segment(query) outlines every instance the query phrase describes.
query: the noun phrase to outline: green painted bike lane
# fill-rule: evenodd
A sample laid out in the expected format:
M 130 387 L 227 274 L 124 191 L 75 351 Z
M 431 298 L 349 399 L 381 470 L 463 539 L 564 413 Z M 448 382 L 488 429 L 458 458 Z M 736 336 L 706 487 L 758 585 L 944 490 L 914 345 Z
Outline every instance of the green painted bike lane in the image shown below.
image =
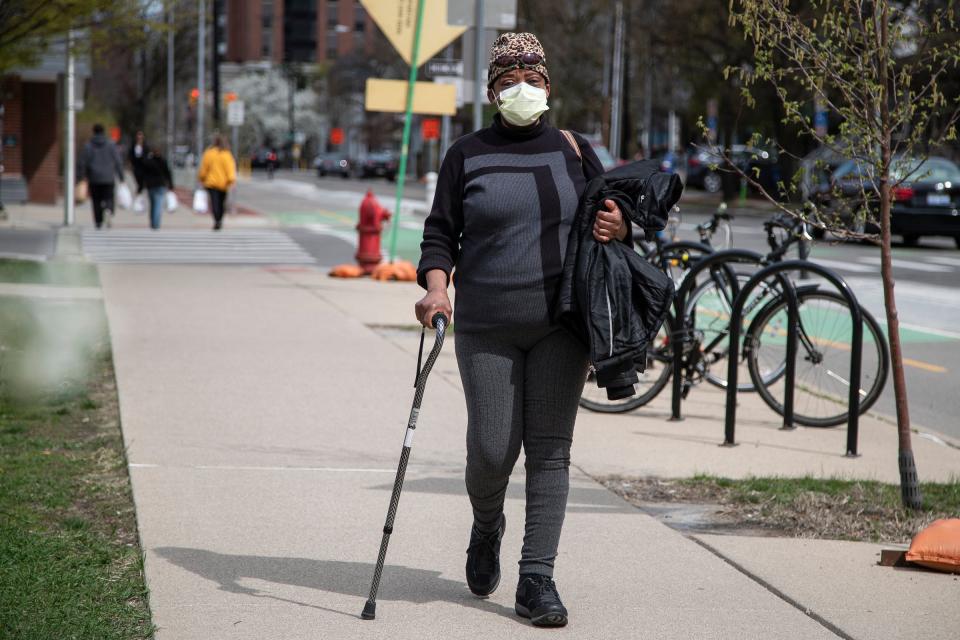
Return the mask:
M 357 210 L 323 210 L 287 212 L 274 212 L 266 214 L 283 226 L 293 226 L 310 228 L 321 233 L 325 230 L 339 233 L 357 233 L 358 214 Z M 417 264 L 420 257 L 420 246 L 423 230 L 423 224 L 421 219 L 412 215 L 401 216 L 397 242 L 397 257 Z M 381 250 L 385 258 L 388 258 L 390 237 L 395 218 L 384 224 L 381 236 Z

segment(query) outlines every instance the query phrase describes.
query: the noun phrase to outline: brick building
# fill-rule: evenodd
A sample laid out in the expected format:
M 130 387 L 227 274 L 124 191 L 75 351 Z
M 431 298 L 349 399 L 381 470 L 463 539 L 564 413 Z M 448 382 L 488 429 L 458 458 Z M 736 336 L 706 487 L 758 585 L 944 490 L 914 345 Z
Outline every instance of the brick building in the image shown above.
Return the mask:
M 332 60 L 354 52 L 372 54 L 378 30 L 358 0 L 226 0 L 226 52 L 223 61 L 238 63 L 259 61 L 312 63 Z
M 7 203 L 26 201 L 54 204 L 62 189 L 62 156 L 60 140 L 62 131 L 61 84 L 65 66 L 65 49 L 61 42 L 51 46 L 36 66 L 28 69 L 14 69 L 0 79 L 0 101 L 4 107 L 2 128 L 3 172 L 0 176 L 0 200 Z M 75 66 L 78 95 L 90 73 L 88 60 L 77 58 Z

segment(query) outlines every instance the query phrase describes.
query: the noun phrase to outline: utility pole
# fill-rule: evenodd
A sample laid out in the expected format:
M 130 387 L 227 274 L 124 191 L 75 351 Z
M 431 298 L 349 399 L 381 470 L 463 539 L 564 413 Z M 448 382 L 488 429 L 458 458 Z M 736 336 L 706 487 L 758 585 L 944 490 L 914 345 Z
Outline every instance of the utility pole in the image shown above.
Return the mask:
M 212 119 L 214 128 L 219 129 L 221 125 L 220 77 L 220 42 L 221 38 L 220 27 L 220 8 L 221 0 L 211 0 L 212 8 L 212 26 L 213 30 L 212 34 L 213 38 L 212 49 L 212 78 L 213 106 Z
M 485 0 L 475 0 L 475 33 L 474 88 L 473 117 L 473 130 L 477 131 L 483 127 L 483 100 L 485 93 L 482 76 L 484 54 L 485 36 L 486 31 L 484 27 L 485 13 Z
M 206 87 L 205 86 L 205 65 L 206 49 L 205 45 L 206 11 L 205 0 L 199 0 L 198 27 L 198 47 L 197 52 L 198 66 L 197 70 L 198 84 L 198 93 L 196 127 L 196 161 L 198 166 L 204 149 L 204 120 Z
M 644 30 L 644 49 L 645 61 L 643 65 L 644 81 L 644 90 L 643 139 L 644 153 L 646 158 L 652 157 L 653 129 L 652 101 L 653 85 L 653 63 L 652 40 L 649 30 Z M 652 12 L 658 9 L 652 0 L 648 0 L 646 4 L 646 15 L 657 15 Z
M 439 162 L 442 164 L 443 159 L 450 144 L 451 130 L 451 117 L 448 115 L 443 115 L 441 121 L 440 143 L 439 154 Z M 448 44 L 444 55 L 447 60 L 452 59 L 453 55 L 453 46 Z
M 617 0 L 615 4 L 614 31 L 614 48 L 612 64 L 613 69 L 610 134 L 610 153 L 616 159 L 620 159 L 621 126 L 623 75 L 623 5 L 622 0 Z
M 75 220 L 75 168 L 76 164 L 75 135 L 75 58 L 73 49 L 74 39 L 74 33 L 72 29 L 68 33 L 66 42 L 65 105 L 64 173 L 64 226 L 69 227 L 73 225 Z
M 166 129 L 166 155 L 168 159 L 172 158 L 174 152 L 175 132 L 175 71 L 174 30 L 174 0 L 167 0 L 167 20 L 168 24 L 167 45 L 167 85 L 166 104 L 167 108 Z

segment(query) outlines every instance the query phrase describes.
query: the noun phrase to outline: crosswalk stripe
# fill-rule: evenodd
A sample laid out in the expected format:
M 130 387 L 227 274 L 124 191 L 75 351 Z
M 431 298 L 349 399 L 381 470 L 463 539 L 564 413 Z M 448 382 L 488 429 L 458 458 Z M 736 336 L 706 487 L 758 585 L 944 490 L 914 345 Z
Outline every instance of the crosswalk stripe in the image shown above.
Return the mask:
M 274 230 L 241 230 L 216 233 L 206 230 L 172 230 L 156 231 L 145 229 L 105 231 L 85 230 L 81 236 L 84 255 L 93 261 L 101 263 L 196 264 L 315 264 L 315 259 L 284 233 Z
M 893 260 L 893 267 L 896 268 L 939 273 L 951 272 L 955 270 L 947 266 L 910 260 L 901 259 L 895 256 Z M 858 262 L 879 266 L 881 261 L 880 256 L 863 256 L 858 258 Z

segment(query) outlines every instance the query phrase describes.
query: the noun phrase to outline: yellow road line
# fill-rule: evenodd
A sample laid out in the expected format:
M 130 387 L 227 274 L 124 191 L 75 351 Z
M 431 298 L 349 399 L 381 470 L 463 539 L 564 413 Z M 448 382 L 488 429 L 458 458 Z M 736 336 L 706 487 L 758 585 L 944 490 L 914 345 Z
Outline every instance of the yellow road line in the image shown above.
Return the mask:
M 947 373 L 948 369 L 942 366 L 910 358 L 903 358 L 903 365 L 916 368 L 933 373 Z M 847 343 L 843 343 L 825 339 L 814 336 L 810 338 L 813 343 L 823 346 L 830 346 L 847 351 L 851 350 L 851 345 Z M 700 309 L 697 313 L 704 313 L 707 315 L 714 315 L 719 318 L 725 319 L 729 319 L 728 315 L 722 315 L 715 311 L 708 309 Z M 777 329 L 776 334 L 781 337 L 787 336 L 787 331 L 784 329 Z
M 903 358 L 903 364 L 908 366 L 935 373 L 945 373 L 948 371 L 945 367 L 909 358 Z

